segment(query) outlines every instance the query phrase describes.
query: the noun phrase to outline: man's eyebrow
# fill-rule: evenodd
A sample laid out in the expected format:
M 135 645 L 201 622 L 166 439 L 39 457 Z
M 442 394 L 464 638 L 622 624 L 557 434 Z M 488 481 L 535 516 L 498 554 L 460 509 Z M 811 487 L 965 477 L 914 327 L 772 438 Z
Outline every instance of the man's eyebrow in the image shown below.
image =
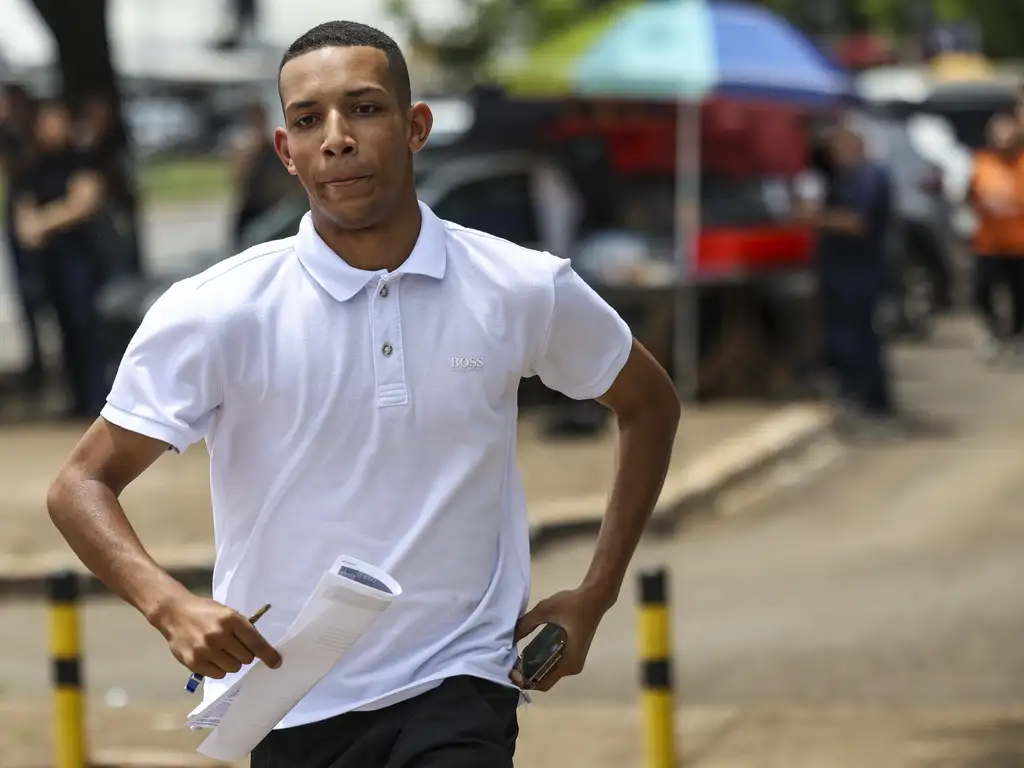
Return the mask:
M 287 105 L 286 110 L 287 111 L 310 108 L 311 107 L 316 106 L 317 102 L 310 100 L 302 100 L 293 102 Z
M 388 92 L 383 88 L 379 86 L 364 86 L 362 87 L 346 90 L 343 94 L 344 97 L 350 99 L 361 97 L 371 93 L 377 93 L 385 96 Z M 286 111 L 298 110 L 305 109 L 317 106 L 318 102 L 314 100 L 300 100 L 287 104 Z
M 357 98 L 373 92 L 384 94 L 387 94 L 386 90 L 378 86 L 366 86 L 348 90 L 343 94 L 347 98 Z

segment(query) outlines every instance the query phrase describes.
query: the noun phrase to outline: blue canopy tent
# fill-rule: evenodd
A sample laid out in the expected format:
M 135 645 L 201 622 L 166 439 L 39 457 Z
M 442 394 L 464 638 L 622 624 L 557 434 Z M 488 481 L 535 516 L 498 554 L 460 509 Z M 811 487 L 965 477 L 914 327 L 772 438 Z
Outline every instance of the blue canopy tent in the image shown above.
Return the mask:
M 541 44 L 518 66 L 502 74 L 501 79 L 510 96 L 533 99 L 581 98 L 670 102 L 678 103 L 676 210 L 677 266 L 679 283 L 688 283 L 695 253 L 699 222 L 699 176 L 684 159 L 700 155 L 700 104 L 714 96 L 767 101 L 811 109 L 835 108 L 856 101 L 853 79 L 787 20 L 760 6 L 729 0 L 649 0 L 619 4 L 593 17 L 578 28 Z M 681 305 L 676 322 L 676 380 L 685 391 L 694 382 L 696 365 L 695 316 Z

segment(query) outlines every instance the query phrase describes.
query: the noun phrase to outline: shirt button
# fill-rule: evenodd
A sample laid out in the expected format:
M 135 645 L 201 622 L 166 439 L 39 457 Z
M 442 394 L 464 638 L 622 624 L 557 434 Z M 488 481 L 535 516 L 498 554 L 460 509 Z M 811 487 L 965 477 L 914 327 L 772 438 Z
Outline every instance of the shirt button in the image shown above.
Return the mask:
M 378 294 L 382 297 L 387 297 L 389 292 L 388 286 L 385 282 L 381 287 Z
M 393 347 L 389 343 L 385 343 L 382 347 L 382 351 L 383 355 L 387 357 L 391 355 L 393 351 Z

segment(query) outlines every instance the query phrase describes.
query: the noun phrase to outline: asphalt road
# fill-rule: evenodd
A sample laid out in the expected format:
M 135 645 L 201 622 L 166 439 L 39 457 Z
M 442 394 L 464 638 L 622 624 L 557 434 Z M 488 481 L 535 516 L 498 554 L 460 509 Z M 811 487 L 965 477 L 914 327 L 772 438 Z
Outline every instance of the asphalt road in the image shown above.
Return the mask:
M 725 514 L 698 519 L 668 538 L 643 543 L 636 567 L 661 564 L 671 568 L 675 651 L 681 701 L 695 706 L 841 706 L 906 709 L 967 708 L 1010 709 L 1024 705 L 1024 597 L 1024 519 L 1019 502 L 1024 492 L 1021 383 L 1024 370 L 986 371 L 971 359 L 967 324 L 959 322 L 946 329 L 929 347 L 901 350 L 898 359 L 902 399 L 916 412 L 911 436 L 882 444 L 849 446 L 828 468 L 756 502 L 724 501 Z M 157 702 L 181 700 L 184 677 L 146 622 L 110 600 L 99 600 L 85 610 L 87 676 L 91 691 Z M 610 612 L 592 649 L 584 676 L 566 681 L 548 696 L 553 701 L 617 702 L 636 693 L 635 630 L 631 581 L 617 606 Z M 0 607 L 0 695 L 40 695 L 47 685 L 46 622 L 42 606 L 11 602 Z M 592 541 L 580 540 L 548 550 L 533 563 L 536 597 L 573 584 L 586 568 Z
M 974 362 L 969 351 L 969 327 L 961 322 L 938 338 L 930 349 L 905 350 L 897 357 L 904 402 L 916 412 L 912 437 L 885 445 L 853 447 L 815 479 L 730 515 L 696 523 L 667 541 L 644 545 L 639 564 L 664 565 L 672 570 L 674 626 L 681 699 L 700 705 L 902 708 L 1011 708 L 1024 706 L 1024 589 L 1020 588 L 1024 567 L 1024 475 L 1021 471 L 1024 370 L 986 371 Z M 626 662 L 635 645 L 630 602 L 622 599 L 594 645 L 584 677 L 552 695 L 611 698 L 635 691 L 635 671 Z M 535 568 L 537 588 L 542 593 L 586 566 L 587 546 L 582 543 L 547 555 Z

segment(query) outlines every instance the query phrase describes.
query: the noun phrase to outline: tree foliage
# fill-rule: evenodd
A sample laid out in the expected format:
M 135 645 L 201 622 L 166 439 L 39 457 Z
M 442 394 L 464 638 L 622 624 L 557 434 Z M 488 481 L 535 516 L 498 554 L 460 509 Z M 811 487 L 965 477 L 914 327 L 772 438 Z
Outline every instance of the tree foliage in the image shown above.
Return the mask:
M 462 23 L 450 30 L 433 34 L 427 31 L 416 14 L 414 0 L 388 0 L 390 10 L 403 25 L 417 50 L 426 52 L 455 77 L 471 79 L 506 43 L 511 30 L 519 31 L 527 43 L 536 42 L 578 23 L 587 13 L 608 0 L 459 0 Z M 1024 0 L 754 0 L 785 16 L 810 33 L 849 31 L 864 27 L 880 32 L 899 36 L 916 33 L 919 17 L 923 12 L 940 22 L 971 20 L 979 25 L 986 53 L 994 57 L 1024 57 Z
M 971 21 L 978 25 L 986 53 L 993 57 L 1024 57 L 1024 0 L 759 0 L 763 4 L 788 17 L 804 29 L 819 30 L 823 17 L 835 13 L 834 31 L 850 31 L 859 26 L 858 20 L 862 20 L 871 30 L 899 36 L 918 33 L 916 21 L 922 15 L 929 15 L 937 22 Z
M 605 4 L 608 0 L 458 0 L 462 22 L 451 29 L 434 33 L 428 30 L 417 15 L 415 0 L 388 0 L 388 10 L 402 24 L 414 49 L 426 52 L 456 80 L 471 81 L 508 42 L 510 33 L 519 33 L 526 42 L 536 42 L 547 36 L 559 33 L 579 22 L 590 11 Z

